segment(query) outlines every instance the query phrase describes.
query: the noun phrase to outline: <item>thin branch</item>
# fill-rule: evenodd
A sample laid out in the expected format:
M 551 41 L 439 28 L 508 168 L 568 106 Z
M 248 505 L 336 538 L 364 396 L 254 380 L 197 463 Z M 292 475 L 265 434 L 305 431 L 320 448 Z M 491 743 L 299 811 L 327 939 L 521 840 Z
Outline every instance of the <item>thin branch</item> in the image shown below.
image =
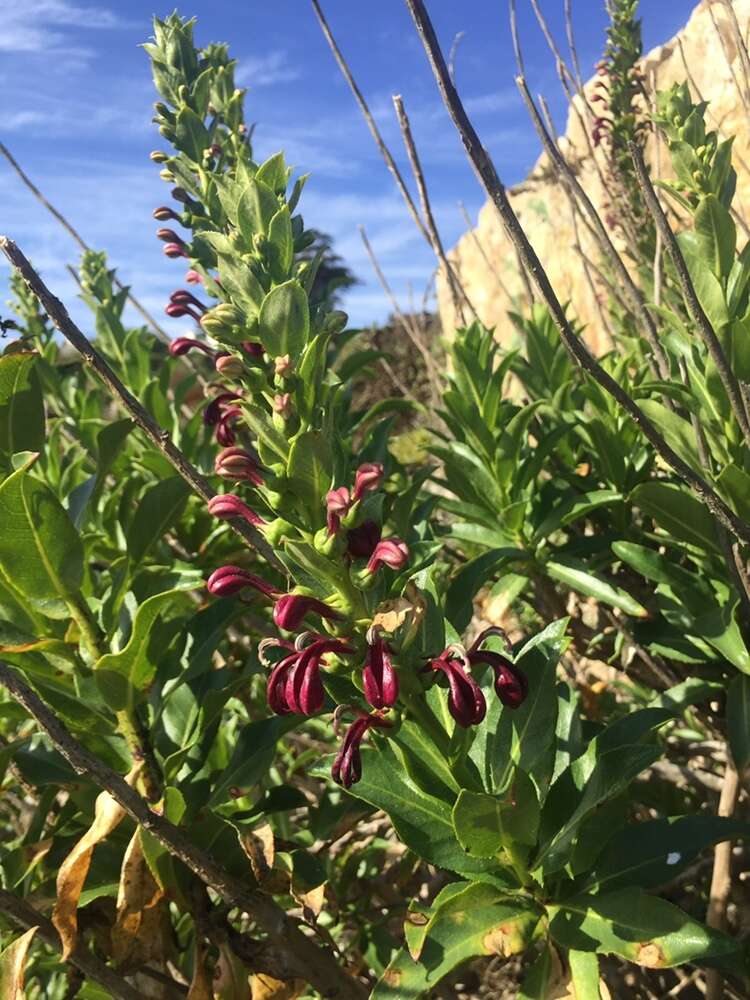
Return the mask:
M 674 234 L 656 194 L 647 171 L 641 149 L 633 142 L 628 144 L 635 168 L 636 176 L 647 207 L 660 234 L 674 266 L 686 306 L 715 365 L 746 443 L 750 447 L 750 422 L 742 397 L 738 380 L 732 372 L 717 336 L 697 297 L 688 269 Z
M 82 250 L 90 252 L 91 248 L 67 219 L 56 207 L 52 205 L 40 190 L 31 180 L 4 144 L 0 143 L 0 152 L 7 159 L 22 181 L 46 209 L 50 212 L 72 237 Z M 127 297 L 130 302 L 151 327 L 159 339 L 168 344 L 172 339 L 134 295 L 128 290 Z M 115 284 L 122 290 L 126 287 L 115 277 Z
M 184 832 L 161 815 L 153 812 L 148 804 L 123 778 L 84 748 L 44 702 L 7 665 L 0 663 L 0 682 L 15 700 L 28 711 L 47 734 L 55 747 L 78 774 L 87 776 L 100 788 L 108 792 L 133 820 L 147 830 L 175 857 L 181 861 L 208 886 L 220 895 L 226 903 L 247 913 L 268 935 L 271 940 L 286 948 L 296 976 L 310 983 L 325 996 L 339 1000 L 365 1000 L 367 992 L 361 983 L 338 965 L 329 952 L 311 942 L 280 907 L 262 892 L 246 888 L 231 874 L 187 838 Z
M 358 228 L 366 251 L 380 284 L 389 300 L 396 316 L 400 321 L 407 335 L 423 358 L 434 395 L 436 399 L 440 399 L 441 374 L 436 362 L 429 350 L 417 326 L 412 322 L 412 318 L 407 316 L 403 313 L 379 263 L 367 236 L 364 226 L 360 225 Z
M 511 35 L 517 67 L 519 74 L 524 75 L 525 71 L 522 50 L 520 44 L 518 29 L 516 6 L 515 0 L 509 0 L 509 12 Z
M 497 209 L 504 226 L 548 307 L 566 348 L 575 361 L 625 409 L 661 457 L 693 490 L 719 521 L 741 540 L 750 542 L 750 526 L 735 514 L 709 484 L 673 451 L 651 421 L 613 378 L 598 363 L 574 332 L 539 260 L 515 214 L 493 164 L 479 138 L 448 75 L 445 61 L 432 25 L 422 0 L 405 0 L 421 38 L 442 96 L 477 175 Z
M 727 905 L 731 891 L 732 881 L 731 867 L 732 847 L 731 841 L 725 841 L 716 845 L 714 852 L 714 862 L 706 920 L 707 926 L 719 929 L 724 927 Z M 729 758 L 726 765 L 717 814 L 721 817 L 732 817 L 736 806 L 739 792 L 739 775 L 732 762 Z M 708 970 L 706 976 L 706 1000 L 719 1000 L 723 995 L 723 978 L 717 970 Z
M 463 202 L 459 200 L 458 204 L 464 220 L 467 226 L 467 232 L 475 245 L 484 263 L 497 282 L 501 290 L 512 306 L 514 298 L 507 286 L 502 276 L 486 251 L 478 236 L 475 228 Z
M 83 944 L 79 944 L 67 961 L 82 972 L 89 979 L 105 988 L 115 1000 L 142 1000 L 143 993 L 136 989 L 87 949 Z M 25 929 L 38 928 L 37 936 L 54 949 L 60 951 L 61 945 L 60 938 L 52 922 L 24 900 L 5 890 L 0 888 L 0 912 L 17 926 Z
M 328 44 L 341 71 L 352 92 L 376 144 L 387 166 L 394 178 L 397 186 L 418 229 L 426 241 L 430 244 L 430 237 L 397 165 L 382 137 L 363 95 L 359 88 L 343 55 L 336 42 L 318 1 L 310 0 Z
M 567 40 L 572 62 L 576 88 L 579 94 L 583 94 L 584 90 L 582 75 L 575 40 L 575 36 L 573 27 L 572 4 L 572 0 L 564 0 L 564 16 Z
M 36 295 L 45 311 L 59 331 L 76 349 L 111 392 L 120 402 L 151 441 L 164 455 L 182 477 L 203 500 L 207 502 L 216 494 L 209 482 L 190 462 L 172 441 L 168 432 L 163 430 L 124 385 L 106 361 L 70 318 L 63 304 L 50 291 L 24 255 L 13 241 L 0 235 L 0 248 L 10 262 L 18 271 L 32 292 Z M 264 556 L 267 561 L 282 572 L 286 572 L 263 535 L 254 527 L 242 519 L 236 518 L 229 522 L 237 534 Z
M 417 186 L 424 221 L 428 232 L 431 245 L 444 271 L 450 288 L 453 305 L 462 325 L 466 325 L 466 320 L 461 299 L 476 316 L 476 311 L 470 301 L 461 281 L 448 260 L 436 225 L 421 165 L 408 118 L 401 95 L 393 95 L 393 101 L 407 153 Z
M 635 283 L 589 197 L 555 144 L 546 128 L 523 77 L 517 77 L 517 84 L 543 146 L 561 180 L 573 191 L 588 216 L 601 251 L 610 261 L 619 279 L 627 292 L 633 307 L 641 318 L 644 328 L 644 333 L 653 353 L 658 375 L 666 381 L 669 377 L 669 360 L 659 340 L 657 329 L 642 292 Z

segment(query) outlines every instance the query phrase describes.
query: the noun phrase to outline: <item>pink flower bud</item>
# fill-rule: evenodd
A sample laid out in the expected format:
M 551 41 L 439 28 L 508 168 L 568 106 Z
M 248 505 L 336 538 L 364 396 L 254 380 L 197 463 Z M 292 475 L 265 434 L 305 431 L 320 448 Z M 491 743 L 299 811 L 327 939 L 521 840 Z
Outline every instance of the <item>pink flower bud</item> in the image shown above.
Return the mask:
M 166 206 L 162 206 L 155 208 L 152 214 L 155 219 L 159 221 L 166 221 L 170 220 L 180 222 L 180 217 L 172 209 Z
M 364 693 L 369 704 L 378 709 L 389 708 L 394 705 L 398 697 L 399 689 L 398 676 L 391 661 L 388 646 L 380 637 L 376 636 L 374 642 L 368 646 L 363 674 Z
M 261 485 L 263 481 L 260 471 L 260 466 L 254 457 L 242 447 L 229 447 L 222 450 L 216 457 L 214 467 L 216 473 L 224 478 L 241 481 L 247 481 L 256 486 Z
M 210 514 L 222 520 L 227 520 L 237 517 L 243 518 L 251 524 L 257 527 L 261 527 L 266 523 L 263 518 L 250 508 L 239 498 L 231 494 L 218 494 L 209 501 L 207 507 Z
M 182 257 L 187 258 L 188 256 L 184 244 L 169 243 L 164 246 L 163 251 L 166 256 L 171 259 L 176 259 Z
M 326 496 L 327 524 L 328 532 L 331 536 L 337 533 L 340 529 L 341 519 L 348 511 L 351 505 L 351 497 L 348 487 L 339 487 L 339 488 L 329 491 Z
M 355 475 L 355 484 L 353 494 L 353 500 L 359 500 L 366 493 L 377 491 L 382 483 L 384 475 L 384 470 L 382 464 L 378 463 L 365 463 L 358 468 Z
M 281 394 L 276 394 L 273 399 L 272 408 L 274 413 L 278 414 L 285 419 L 289 417 L 292 411 L 291 396 L 288 392 Z
M 307 614 L 311 612 L 329 621 L 339 620 L 342 616 L 320 600 L 302 595 L 292 594 L 287 594 L 280 597 L 277 601 L 273 611 L 273 619 L 277 626 L 287 631 L 295 631 L 299 628 Z
M 236 355 L 226 354 L 222 354 L 216 357 L 215 364 L 216 371 L 225 377 L 230 378 L 237 378 L 242 376 L 246 370 L 244 364 Z
M 169 347 L 169 351 L 172 356 L 183 356 L 193 349 L 202 351 L 204 353 L 213 356 L 214 352 L 209 346 L 201 341 L 192 338 L 184 337 L 178 337 L 171 341 Z
M 269 597 L 275 597 L 279 593 L 277 589 L 259 577 L 246 571 L 238 566 L 227 565 L 218 568 L 210 575 L 207 581 L 207 589 L 213 596 L 224 597 L 231 596 L 239 593 L 244 589 L 249 587 Z
M 276 357 L 274 360 L 274 370 L 276 375 L 285 378 L 289 377 L 293 370 L 293 363 L 289 355 L 287 355 Z
M 399 570 L 405 566 L 409 558 L 409 550 L 407 545 L 398 538 L 389 538 L 379 542 L 375 548 L 367 564 L 367 570 L 372 573 L 377 571 L 381 565 L 385 565 L 395 570 Z
M 202 284 L 203 280 L 202 276 L 196 271 L 193 269 L 191 269 L 186 272 L 185 281 L 190 284 Z
M 208 500 L 208 513 L 224 521 L 228 521 L 235 517 L 244 517 L 245 520 L 259 528 L 266 523 L 262 517 L 231 493 L 220 493 Z
M 162 241 L 169 244 L 176 244 L 184 246 L 184 241 L 175 231 L 168 228 L 161 228 L 156 231 L 157 238 Z

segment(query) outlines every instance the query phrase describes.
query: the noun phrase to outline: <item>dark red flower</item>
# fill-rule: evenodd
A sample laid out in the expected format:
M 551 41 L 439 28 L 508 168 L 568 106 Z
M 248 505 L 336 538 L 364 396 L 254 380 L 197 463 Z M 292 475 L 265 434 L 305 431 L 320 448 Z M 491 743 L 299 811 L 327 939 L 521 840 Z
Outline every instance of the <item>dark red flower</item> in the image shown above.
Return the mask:
M 168 244 L 174 244 L 184 246 L 184 240 L 173 230 L 166 228 L 161 228 L 156 231 L 156 235 L 158 239 Z
M 369 572 L 376 572 L 382 564 L 396 570 L 403 568 L 407 563 L 409 556 L 408 546 L 398 538 L 391 538 L 380 541 L 375 547 L 366 567 Z
M 341 615 L 323 602 L 314 598 L 296 594 L 285 594 L 278 599 L 274 608 L 273 615 L 274 621 L 278 627 L 288 631 L 295 631 L 299 628 L 307 614 L 312 612 L 327 620 L 331 621 L 340 619 Z
M 345 734 L 343 741 L 332 766 L 332 777 L 334 781 L 347 789 L 360 780 L 362 773 L 362 767 L 360 750 L 361 742 L 370 728 L 385 728 L 390 725 L 377 714 L 363 715 L 354 720 Z
M 239 593 L 246 588 L 252 588 L 269 597 L 278 597 L 279 590 L 261 578 L 239 567 L 232 565 L 226 565 L 216 569 L 207 580 L 207 588 L 212 595 L 221 597 L 232 596 Z
M 484 718 L 486 711 L 486 704 L 483 693 L 470 673 L 468 660 L 459 654 L 456 649 L 449 647 L 429 664 L 432 670 L 441 672 L 447 677 L 449 688 L 448 706 L 451 714 L 458 724 L 465 728 L 479 724 Z
M 170 302 L 180 305 L 193 307 L 201 313 L 205 313 L 208 309 L 205 305 L 187 290 L 183 289 L 178 289 L 170 295 Z
M 241 416 L 242 411 L 236 407 L 225 409 L 216 425 L 215 435 L 218 443 L 224 447 L 234 445 L 236 441 L 236 435 L 234 431 L 234 425 L 238 417 Z
M 390 658 L 390 651 L 387 645 L 377 634 L 368 645 L 363 673 L 364 693 L 369 704 L 375 709 L 389 708 L 394 705 L 398 698 L 399 686 L 398 676 Z
M 215 426 L 220 420 L 223 412 L 228 404 L 242 398 L 242 392 L 225 391 L 216 396 L 209 402 L 204 411 L 203 418 L 204 424 L 211 426 Z
M 277 714 L 288 714 L 292 712 L 305 715 L 313 715 L 322 708 L 325 695 L 320 674 L 320 670 L 327 653 L 352 653 L 352 648 L 341 640 L 316 637 L 309 645 L 288 655 L 274 667 L 269 678 L 267 689 L 267 698 L 269 706 Z
M 495 675 L 494 688 L 503 705 L 514 710 L 521 705 L 527 696 L 528 692 L 528 681 L 524 673 L 506 657 L 499 653 L 481 648 L 484 641 L 491 635 L 498 635 L 508 644 L 507 638 L 503 630 L 498 627 L 490 627 L 481 632 L 467 652 L 469 663 L 473 665 L 484 663 L 491 666 Z
M 369 520 L 347 532 L 347 551 L 352 558 L 370 558 L 381 538 L 381 527 L 376 522 Z
M 250 356 L 254 358 L 261 359 L 263 355 L 264 351 L 262 344 L 251 341 L 244 341 L 241 345 L 243 350 Z
M 193 318 L 196 322 L 200 322 L 201 314 L 189 306 L 178 303 L 170 302 L 165 308 L 165 314 L 173 318 L 182 318 L 186 316 Z

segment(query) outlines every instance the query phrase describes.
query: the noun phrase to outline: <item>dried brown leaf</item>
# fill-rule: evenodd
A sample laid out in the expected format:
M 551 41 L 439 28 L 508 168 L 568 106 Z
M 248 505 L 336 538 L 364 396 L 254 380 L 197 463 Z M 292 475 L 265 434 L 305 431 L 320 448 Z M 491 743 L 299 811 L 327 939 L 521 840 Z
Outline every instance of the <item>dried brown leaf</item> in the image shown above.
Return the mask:
M 163 958 L 160 904 L 164 894 L 154 878 L 144 856 L 138 830 L 136 830 L 124 854 L 117 900 L 117 916 L 112 932 L 112 946 L 113 958 L 117 964 L 141 964 L 155 958 Z
M 95 846 L 110 835 L 124 817 L 126 811 L 106 792 L 102 792 L 96 799 L 94 821 L 88 830 L 72 849 L 61 865 L 57 879 L 57 898 L 52 914 L 52 920 L 61 938 L 63 960 L 67 960 L 76 947 L 78 932 L 77 909 L 80 895 L 88 873 Z M 129 783 L 135 779 L 137 771 L 133 771 L 128 777 Z
M 253 975 L 251 979 L 252 1000 L 295 1000 L 305 991 L 305 982 L 300 980 L 280 981 L 268 975 L 259 973 Z
M 187 1000 L 214 1000 L 213 981 L 212 976 L 207 968 L 206 961 L 207 953 L 203 942 L 197 937 L 194 948 L 194 970 L 188 993 Z
M 274 867 L 275 855 L 275 842 L 272 827 L 267 822 L 249 829 L 244 829 L 238 833 L 240 843 L 249 860 L 254 874 L 259 883 L 265 882 Z
M 4 1000 L 23 1000 L 23 994 L 26 960 L 29 947 L 38 928 L 34 927 L 27 931 L 8 945 L 0 954 L 0 997 Z

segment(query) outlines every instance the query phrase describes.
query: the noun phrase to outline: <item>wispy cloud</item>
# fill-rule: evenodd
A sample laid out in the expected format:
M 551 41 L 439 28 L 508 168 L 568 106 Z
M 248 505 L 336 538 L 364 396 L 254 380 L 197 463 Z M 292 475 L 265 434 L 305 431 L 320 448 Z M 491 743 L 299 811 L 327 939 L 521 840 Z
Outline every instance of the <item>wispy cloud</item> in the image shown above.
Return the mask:
M 63 55 L 84 58 L 91 52 L 77 37 L 77 31 L 82 29 L 93 30 L 120 28 L 126 24 L 111 8 L 95 5 L 82 5 L 64 0 L 27 0 L 22 2 L 0 4 L 0 51 L 19 54 Z M 76 29 L 76 40 L 72 41 L 72 34 L 64 29 Z
M 257 88 L 294 81 L 300 77 L 299 67 L 293 63 L 289 53 L 284 50 L 273 50 L 262 56 L 251 56 L 242 58 L 236 74 L 236 80 L 242 86 Z

